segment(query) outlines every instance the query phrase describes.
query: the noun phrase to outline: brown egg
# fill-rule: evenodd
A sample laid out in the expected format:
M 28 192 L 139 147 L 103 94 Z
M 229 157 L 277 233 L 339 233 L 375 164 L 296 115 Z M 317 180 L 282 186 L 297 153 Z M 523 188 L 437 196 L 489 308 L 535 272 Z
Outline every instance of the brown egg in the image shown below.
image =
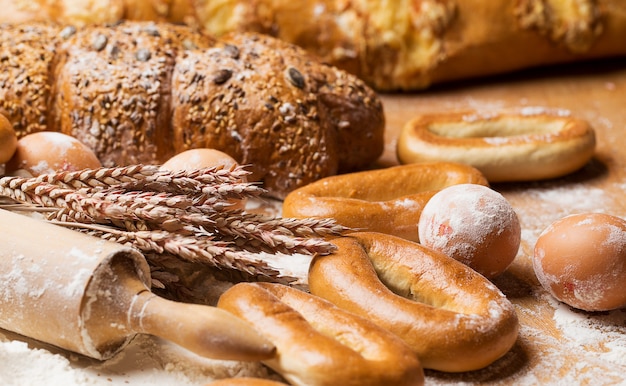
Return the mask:
M 626 282 L 626 221 L 618 217 L 600 213 L 584 213 L 565 217 L 553 223 L 541 233 L 536 243 L 533 259 L 533 267 L 540 284 L 557 299 L 575 308 L 590 311 L 604 311 L 620 308 L 626 306 L 626 291 L 624 286 Z
M 218 166 L 223 166 L 226 170 L 234 166 L 238 165 L 237 161 L 229 155 L 219 150 L 207 148 L 200 148 L 187 150 L 172 157 L 161 165 L 160 169 L 173 171 L 192 170 Z M 243 199 L 230 199 L 229 202 L 233 205 L 229 209 L 238 210 L 245 208 L 247 200 Z M 245 176 L 241 182 L 246 182 Z
M 13 155 L 17 147 L 17 137 L 15 132 L 10 122 L 4 115 L 0 114 L 0 164 L 6 163 Z
M 174 171 L 199 169 L 221 165 L 228 169 L 237 164 L 237 161 L 229 155 L 221 151 L 208 148 L 201 148 L 199 149 L 193 149 L 182 152 L 172 157 L 161 166 L 161 169 Z
M 101 163 L 95 155 L 93 151 L 73 137 L 61 133 L 53 132 L 38 132 L 23 137 L 17 143 L 17 148 L 14 155 L 7 163 L 6 168 L 6 172 L 12 174 L 19 173 L 20 170 L 24 170 L 33 176 L 60 171 L 74 171 L 89 168 L 97 168 L 101 167 Z
M 438 192 L 427 202 L 419 219 L 418 228 L 419 239 L 421 244 L 444 253 L 468 266 L 488 278 L 494 277 L 505 271 L 515 258 L 518 252 L 521 239 L 521 228 L 516 213 L 508 201 L 499 193 L 485 186 L 472 184 L 461 184 L 446 188 Z

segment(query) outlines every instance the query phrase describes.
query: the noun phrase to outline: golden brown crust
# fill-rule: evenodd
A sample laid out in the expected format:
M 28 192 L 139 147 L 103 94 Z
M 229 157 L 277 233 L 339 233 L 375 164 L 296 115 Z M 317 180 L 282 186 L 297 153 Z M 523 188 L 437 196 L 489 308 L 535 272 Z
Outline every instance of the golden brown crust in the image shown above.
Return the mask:
M 539 180 L 558 177 L 578 170 L 590 160 L 595 151 L 595 132 L 588 122 L 563 114 L 558 115 L 543 109 L 537 111 L 481 114 L 472 111 L 434 114 L 428 114 L 417 117 L 406 124 L 400 134 L 397 145 L 397 155 L 400 162 L 405 164 L 416 162 L 458 162 L 468 164 L 479 169 L 490 182 Z
M 209 147 L 222 149 L 244 165 L 253 165 L 250 180 L 260 181 L 282 195 L 295 188 L 340 171 L 361 168 L 374 161 L 383 151 L 383 121 L 382 106 L 374 94 L 359 81 L 329 67 L 318 64 L 297 47 L 283 44 L 271 38 L 248 34 L 224 36 L 211 50 L 186 52 L 178 62 L 173 76 L 174 144 L 178 151 L 194 147 Z M 346 143 L 361 151 L 347 152 L 343 150 Z
M 45 130 L 48 124 L 49 102 L 51 98 L 51 86 L 54 79 L 51 75 L 54 63 L 57 41 L 60 28 L 55 26 L 45 24 L 14 25 L 6 25 L 0 28 L 0 72 L 0 112 L 10 120 L 19 137 L 32 133 Z
M 206 384 L 205 386 L 285 386 L 285 383 L 265 379 L 244 377 L 236 378 L 223 379 Z
M 0 33 L 8 44 L 1 47 L 0 52 L 8 68 L 0 74 L 0 113 L 5 113 L 21 135 L 29 131 L 56 130 L 74 136 L 94 150 L 105 166 L 141 163 L 162 163 L 176 153 L 192 148 L 210 147 L 226 152 L 243 165 L 248 165 L 252 173 L 250 180 L 261 181 L 271 195 L 282 198 L 291 190 L 323 177 L 364 167 L 376 160 L 383 152 L 384 117 L 381 103 L 373 91 L 357 78 L 335 68 L 319 63 L 300 49 L 272 38 L 243 33 L 218 40 L 187 27 L 147 22 L 124 22 L 111 26 L 70 27 L 30 26 L 0 26 Z M 343 151 L 347 143 L 357 149 L 353 152 Z
M 128 20 L 155 21 L 177 23 L 187 23 L 191 24 L 192 20 L 190 18 L 192 14 L 191 0 L 155 0 L 129 1 L 124 1 L 124 12 L 123 19 Z
M 422 209 L 428 200 L 438 191 L 445 187 L 462 183 L 470 183 L 488 185 L 487 181 L 477 169 L 461 164 L 436 162 L 419 164 L 405 165 L 328 177 L 293 191 L 284 200 L 282 212 L 283 217 L 304 218 L 308 217 L 333 218 L 340 224 L 358 230 L 366 230 L 391 234 L 411 240 L 418 240 L 417 226 Z
M 213 39 L 192 33 L 187 28 L 149 23 L 124 23 L 113 27 L 95 27 L 76 29 L 60 46 L 60 63 L 55 77 L 57 89 L 53 107 L 55 119 L 51 128 L 73 136 L 93 149 L 105 166 L 145 163 L 150 164 L 161 162 L 174 154 L 170 124 L 171 118 L 171 76 L 178 50 L 184 50 L 186 46 L 208 48 Z
M 39 0 L 35 7 L 25 1 L 3 3 L 1 21 L 48 21 L 67 22 L 79 25 L 125 20 L 149 20 L 181 22 L 200 27 L 217 36 L 233 32 L 261 32 L 301 46 L 324 61 L 353 73 L 380 90 L 423 89 L 435 83 L 502 73 L 535 66 L 584 60 L 626 54 L 623 38 L 626 34 L 626 4 L 620 0 L 445 0 L 396 1 L 362 0 L 357 1 L 331 0 L 310 1 L 270 0 Z
M 10 122 L 4 115 L 0 114 L 0 164 L 5 163 L 11 159 L 17 148 L 17 142 L 18 142 L 16 134 Z
M 518 0 L 515 9 L 515 13 L 521 26 L 526 29 L 533 29 L 546 36 L 556 43 L 563 46 L 570 51 L 583 53 L 590 49 L 603 32 L 603 16 L 596 0 L 575 0 L 570 2 L 559 0 Z
M 191 21 L 192 12 L 189 0 L 56 0 L 0 0 L 0 5 L 3 10 L 0 22 L 9 23 L 38 22 L 51 22 L 81 26 L 92 24 L 99 24 L 116 23 L 123 20 L 161 21 L 178 22 Z
M 284 285 L 269 283 L 240 283 L 227 290 L 219 299 L 218 306 L 251 323 L 277 347 L 277 357 L 263 362 L 278 372 L 292 384 L 302 386 L 357 384 L 362 386 L 387 385 L 423 385 L 424 375 L 418 359 L 398 337 L 366 320 L 341 309 L 318 297 Z
M 519 327 L 514 307 L 492 283 L 465 265 L 449 257 L 413 242 L 389 235 L 372 233 L 356 233 L 333 240 L 339 249 L 335 254 L 314 258 L 309 271 L 309 284 L 311 293 L 318 295 L 347 310 L 356 313 L 397 334 L 417 353 L 424 367 L 444 371 L 454 372 L 475 370 L 485 367 L 505 354 L 515 343 Z
M 626 53 L 626 47 L 622 43 L 626 30 L 626 11 L 624 3 L 618 0 L 427 0 L 413 2 L 365 0 L 348 2 L 340 1 L 306 2 L 296 5 L 288 0 L 262 0 L 250 1 L 233 0 L 221 2 L 197 1 L 196 7 L 198 23 L 212 33 L 218 34 L 228 31 L 258 30 L 301 45 L 324 60 L 354 73 L 380 90 L 421 89 L 436 83 L 501 73 L 534 66 L 612 56 Z

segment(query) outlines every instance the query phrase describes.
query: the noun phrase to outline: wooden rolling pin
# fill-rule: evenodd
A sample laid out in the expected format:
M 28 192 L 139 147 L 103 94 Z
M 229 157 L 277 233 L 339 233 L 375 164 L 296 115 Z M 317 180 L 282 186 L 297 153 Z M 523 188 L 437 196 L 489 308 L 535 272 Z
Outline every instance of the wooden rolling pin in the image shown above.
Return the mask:
M 275 347 L 261 336 L 246 322 L 223 310 L 215 307 L 174 302 L 157 296 L 149 290 L 150 274 L 147 262 L 139 252 L 129 247 L 106 241 L 26 216 L 0 209 L 0 327 L 20 334 L 98 359 L 105 360 L 115 355 L 138 333 L 152 334 L 169 340 L 205 357 L 228 360 L 266 360 L 275 355 Z

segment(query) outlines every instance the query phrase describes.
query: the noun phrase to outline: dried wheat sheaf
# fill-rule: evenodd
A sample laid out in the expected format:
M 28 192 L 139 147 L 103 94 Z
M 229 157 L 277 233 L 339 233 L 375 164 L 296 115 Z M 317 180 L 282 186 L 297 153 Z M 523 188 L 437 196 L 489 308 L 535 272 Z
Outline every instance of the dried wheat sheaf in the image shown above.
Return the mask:
M 336 247 L 327 239 L 345 233 L 348 229 L 329 219 L 292 219 L 248 212 L 233 206 L 233 199 L 258 198 L 266 192 L 256 184 L 244 182 L 248 172 L 241 166 L 226 169 L 219 167 L 177 172 L 165 171 L 151 165 L 135 165 L 123 167 L 92 169 L 73 172 L 60 172 L 29 178 L 10 176 L 0 178 L 0 195 L 20 203 L 12 209 L 42 212 L 47 221 L 119 243 L 132 245 L 143 253 L 156 272 L 152 282 L 159 288 L 177 282 L 176 273 L 159 272 L 172 265 L 194 263 L 242 273 L 250 277 L 286 283 L 297 280 L 262 259 L 263 254 L 283 255 L 287 258 L 293 254 L 324 255 L 334 251 Z

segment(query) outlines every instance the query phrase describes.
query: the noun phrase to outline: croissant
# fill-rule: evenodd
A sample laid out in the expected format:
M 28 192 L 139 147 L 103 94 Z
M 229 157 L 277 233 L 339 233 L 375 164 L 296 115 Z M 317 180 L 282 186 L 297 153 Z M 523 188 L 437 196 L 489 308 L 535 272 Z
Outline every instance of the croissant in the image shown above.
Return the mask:
M 93 150 L 104 166 L 135 164 L 158 164 L 187 149 L 203 147 L 220 149 L 251 169 L 250 181 L 260 181 L 271 196 L 281 198 L 294 189 L 326 176 L 366 167 L 382 155 L 384 143 L 384 119 L 382 103 L 373 90 L 356 77 L 334 67 L 322 64 L 297 47 L 270 37 L 251 33 L 237 33 L 217 39 L 188 27 L 156 22 L 126 22 L 113 25 L 65 26 L 44 23 L 1 25 L 0 33 L 0 113 L 8 117 L 19 136 L 43 130 L 58 131 L 75 137 Z

